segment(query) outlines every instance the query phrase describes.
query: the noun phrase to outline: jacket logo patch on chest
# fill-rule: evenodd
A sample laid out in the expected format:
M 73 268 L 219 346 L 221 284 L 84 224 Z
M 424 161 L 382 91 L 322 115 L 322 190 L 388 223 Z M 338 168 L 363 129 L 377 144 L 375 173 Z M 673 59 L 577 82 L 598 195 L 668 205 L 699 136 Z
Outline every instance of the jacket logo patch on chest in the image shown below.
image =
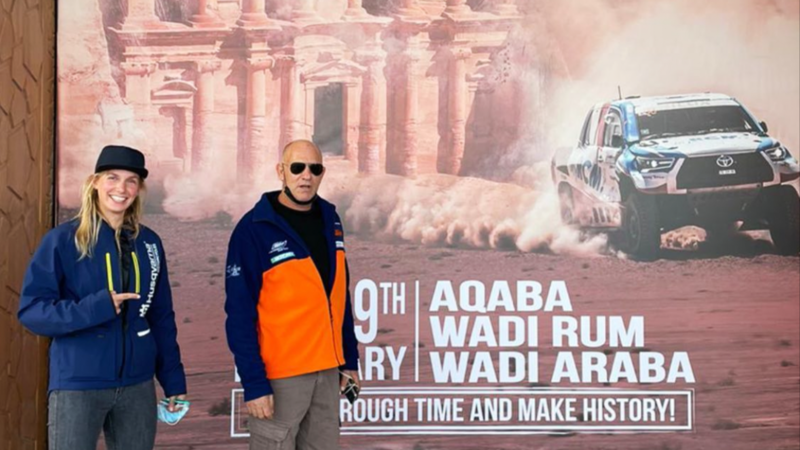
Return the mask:
M 285 240 L 284 241 L 274 242 L 269 253 L 271 254 L 274 253 L 286 251 L 288 247 L 288 242 L 289 241 Z
M 286 252 L 271 258 L 271 263 L 274 264 L 276 263 L 295 256 L 294 252 Z
M 146 248 L 150 264 L 150 283 L 146 301 L 141 306 L 139 312 L 140 317 L 145 317 L 146 314 L 152 302 L 154 296 L 159 273 L 160 271 L 160 258 L 157 246 L 155 243 L 152 244 L 144 242 Z

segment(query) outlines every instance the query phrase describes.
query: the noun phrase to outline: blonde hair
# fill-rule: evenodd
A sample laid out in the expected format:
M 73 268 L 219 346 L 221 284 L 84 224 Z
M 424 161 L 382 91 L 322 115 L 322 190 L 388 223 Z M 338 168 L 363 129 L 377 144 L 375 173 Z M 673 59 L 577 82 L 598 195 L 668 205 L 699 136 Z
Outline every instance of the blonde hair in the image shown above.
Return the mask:
M 81 194 L 81 206 L 75 218 L 79 221 L 75 237 L 75 244 L 80 255 L 79 260 L 87 257 L 91 257 L 98 240 L 102 217 L 98 203 L 98 193 L 93 184 L 108 172 L 100 172 L 89 176 L 83 184 Z M 144 180 L 139 177 L 139 193 L 132 203 L 126 210 L 124 214 L 122 226 L 115 230 L 115 240 L 119 248 L 119 237 L 121 230 L 125 228 L 133 232 L 133 237 L 138 236 L 143 209 L 143 196 L 146 189 Z

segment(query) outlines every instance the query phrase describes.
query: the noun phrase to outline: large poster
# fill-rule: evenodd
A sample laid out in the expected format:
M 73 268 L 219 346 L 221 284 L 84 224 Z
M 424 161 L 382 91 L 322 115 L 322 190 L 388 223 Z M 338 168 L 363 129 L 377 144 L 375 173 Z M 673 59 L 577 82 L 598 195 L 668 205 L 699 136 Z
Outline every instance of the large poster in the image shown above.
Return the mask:
M 58 202 L 61 221 L 70 219 L 78 205 L 79 188 L 103 145 L 116 142 L 143 150 L 149 169 L 146 221 L 164 240 L 192 409 L 179 426 L 159 428 L 158 448 L 247 448 L 247 415 L 224 330 L 225 254 L 232 227 L 265 191 L 281 188 L 274 170 L 284 144 L 296 139 L 312 139 L 322 150 L 327 171 L 320 194 L 335 204 L 344 224 L 363 391 L 356 403 L 340 403 L 343 449 L 519 449 L 542 448 L 633 449 L 798 449 L 800 426 L 800 265 L 798 260 L 800 169 L 800 5 L 797 1 L 429 0 L 77 0 L 58 4 Z

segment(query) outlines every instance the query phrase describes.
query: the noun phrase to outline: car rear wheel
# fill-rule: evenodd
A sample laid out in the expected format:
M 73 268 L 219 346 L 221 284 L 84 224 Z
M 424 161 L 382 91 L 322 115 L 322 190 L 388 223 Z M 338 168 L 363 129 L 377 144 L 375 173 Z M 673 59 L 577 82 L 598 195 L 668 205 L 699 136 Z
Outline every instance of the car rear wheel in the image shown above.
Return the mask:
M 626 198 L 622 226 L 622 250 L 639 260 L 652 260 L 657 258 L 660 248 L 661 236 L 658 218 L 658 212 L 655 197 L 633 193 Z
M 784 255 L 797 255 L 800 251 L 800 200 L 794 189 L 788 186 L 784 186 L 775 194 L 771 207 L 769 222 L 769 229 L 773 243 L 778 253 Z

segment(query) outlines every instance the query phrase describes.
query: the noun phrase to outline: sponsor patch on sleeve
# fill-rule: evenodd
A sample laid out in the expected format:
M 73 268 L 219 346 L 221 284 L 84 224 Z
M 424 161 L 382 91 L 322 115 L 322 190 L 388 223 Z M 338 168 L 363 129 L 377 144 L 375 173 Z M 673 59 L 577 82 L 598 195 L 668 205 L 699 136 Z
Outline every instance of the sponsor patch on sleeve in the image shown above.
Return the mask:
M 226 273 L 228 278 L 236 277 L 240 276 L 241 272 L 241 267 L 235 264 L 231 264 L 233 265 L 228 265 L 226 268 Z
M 273 243 L 271 247 L 270 254 L 285 251 L 287 250 L 288 242 L 287 240 L 283 240 L 285 241 L 281 241 Z
M 295 257 L 295 256 L 294 252 L 286 252 L 275 256 L 275 257 L 270 258 L 272 259 L 270 260 L 272 264 L 276 264 L 276 263 L 284 260 L 290 258 Z
M 339 249 L 344 249 L 344 242 L 342 241 L 336 241 L 336 248 Z

